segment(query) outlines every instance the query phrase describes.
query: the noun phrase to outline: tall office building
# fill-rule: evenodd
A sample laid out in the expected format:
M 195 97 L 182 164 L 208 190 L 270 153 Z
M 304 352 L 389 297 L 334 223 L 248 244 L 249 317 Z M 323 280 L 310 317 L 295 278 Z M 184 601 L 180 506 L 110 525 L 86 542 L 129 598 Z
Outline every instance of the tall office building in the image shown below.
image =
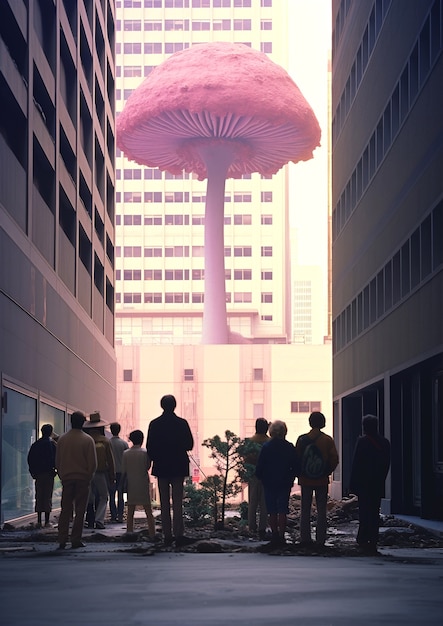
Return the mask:
M 361 429 L 361 416 L 368 413 L 378 415 L 382 431 L 392 440 L 392 464 L 384 506 L 387 511 L 443 519 L 443 116 L 443 5 L 441 0 L 333 0 L 332 154 L 333 168 L 333 378 L 336 436 L 341 443 L 341 481 L 343 492 L 348 488 L 353 445 Z
M 138 337 L 141 343 L 196 344 L 201 342 L 204 292 L 204 216 L 206 184 L 189 174 L 175 175 L 139 166 L 117 155 L 116 300 L 117 305 L 116 339 L 123 342 Z M 290 341 L 290 278 L 287 185 L 287 169 L 283 168 L 276 176 L 262 177 L 257 174 L 225 182 L 225 254 L 227 311 L 230 330 L 249 341 L 260 343 L 285 343 Z M 277 63 L 287 67 L 286 22 L 287 2 L 278 2 L 277 20 L 272 0 L 147 0 L 143 1 L 117 2 L 117 111 L 121 111 L 128 96 L 153 69 L 174 52 L 208 41 L 225 41 L 243 43 L 266 53 Z
M 115 413 L 114 295 L 114 38 L 115 25 L 113 2 L 102 0 L 2 0 L 0 7 L 0 256 L 1 496 L 1 522 L 13 519 L 34 511 L 33 484 L 27 465 L 27 453 L 42 424 L 50 422 L 58 434 L 69 426 L 69 414 L 78 408 L 87 412 L 97 409 L 112 419 Z M 54 505 L 58 504 L 60 493 L 56 486 Z

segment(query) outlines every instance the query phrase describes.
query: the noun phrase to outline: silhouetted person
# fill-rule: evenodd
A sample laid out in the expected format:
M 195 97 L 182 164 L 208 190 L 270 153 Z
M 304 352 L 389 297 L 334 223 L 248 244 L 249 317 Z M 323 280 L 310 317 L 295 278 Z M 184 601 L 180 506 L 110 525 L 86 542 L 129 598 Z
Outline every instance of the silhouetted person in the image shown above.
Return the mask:
M 260 451 L 264 443 L 270 439 L 267 433 L 269 425 L 266 419 L 262 418 L 257 418 L 255 425 L 255 434 L 247 440 L 246 444 L 247 448 L 252 448 L 244 458 L 244 462 L 254 467 L 254 471 L 248 480 L 248 528 L 251 533 L 257 533 L 257 512 L 259 512 L 258 530 L 259 538 L 266 539 L 267 515 L 267 511 L 263 486 L 261 480 L 256 476 L 255 469 Z
M 121 471 L 123 453 L 129 447 L 126 441 L 120 438 L 119 435 L 121 428 L 120 424 L 116 422 L 110 423 L 110 429 L 113 436 L 110 440 L 114 460 L 115 470 L 115 482 L 110 482 L 109 489 L 109 504 L 111 520 L 117 522 L 123 522 L 124 502 L 121 480 L 122 469 Z M 116 503 L 116 493 L 117 495 L 117 506 Z
M 269 430 L 271 439 L 263 444 L 256 466 L 256 475 L 263 483 L 266 505 L 269 516 L 269 521 L 272 533 L 271 546 L 285 545 L 285 533 L 289 508 L 289 500 L 290 492 L 294 482 L 297 471 L 297 458 L 293 444 L 286 441 L 287 427 L 283 421 L 278 420 L 271 423 Z
M 85 421 L 83 427 L 86 431 L 93 439 L 95 443 L 97 459 L 97 468 L 92 480 L 89 501 L 87 520 L 90 528 L 92 523 L 90 510 L 91 504 L 94 508 L 94 528 L 99 529 L 105 529 L 105 517 L 108 499 L 109 485 L 115 483 L 115 477 L 114 460 L 110 441 L 105 435 L 104 428 L 109 424 L 101 419 L 100 413 L 96 412 L 90 415 L 90 419 Z
M 133 445 L 130 449 L 124 451 L 122 461 L 122 480 L 127 484 L 127 533 L 133 533 L 133 521 L 136 506 L 143 506 L 147 519 L 149 535 L 151 539 L 155 539 L 155 524 L 152 512 L 150 494 L 150 481 L 148 473 L 151 463 L 146 449 L 141 448 L 144 436 L 141 430 L 135 430 L 130 433 L 129 438 Z
M 68 540 L 70 519 L 74 510 L 75 514 L 72 527 L 71 538 L 72 548 L 85 547 L 81 540 L 83 529 L 84 516 L 88 500 L 91 480 L 97 467 L 97 460 L 94 440 L 82 430 L 86 417 L 81 411 L 75 411 L 71 417 L 71 430 L 59 437 L 56 452 L 56 466 L 62 485 L 61 511 L 58 526 L 58 533 L 59 549 L 65 549 Z
M 52 509 L 52 498 L 54 483 L 54 478 L 56 474 L 55 468 L 56 444 L 52 437 L 53 430 L 53 426 L 49 424 L 44 424 L 41 428 L 42 437 L 32 444 L 27 457 L 28 465 L 30 473 L 35 481 L 35 510 L 37 513 L 37 522 L 40 527 L 42 523 L 42 513 L 44 513 L 45 519 L 45 526 L 49 526 L 50 513 Z
M 378 433 L 378 418 L 373 415 L 365 415 L 362 420 L 363 436 L 359 437 L 355 447 L 352 465 L 350 483 L 350 491 L 358 496 L 359 508 L 359 528 L 357 536 L 357 541 L 362 551 L 368 554 L 376 554 L 379 531 L 379 513 L 381 501 L 385 491 L 385 482 L 390 466 L 390 441 Z
M 316 544 L 320 546 L 324 545 L 326 539 L 327 523 L 327 505 L 329 476 L 337 467 L 339 459 L 337 450 L 333 438 L 320 431 L 326 424 L 325 416 L 320 412 L 312 412 L 309 418 L 310 432 L 299 437 L 296 443 L 296 449 L 300 465 L 298 481 L 301 488 L 300 540 L 302 544 L 308 544 L 312 542 L 311 533 L 311 514 L 312 500 L 314 492 L 317 512 L 316 537 Z
M 184 543 L 183 500 L 183 486 L 184 478 L 189 476 L 189 460 L 187 452 L 193 449 L 193 437 L 187 421 L 175 414 L 176 400 L 173 395 L 166 395 L 161 398 L 160 404 L 164 413 L 150 422 L 147 437 L 147 447 L 148 455 L 153 462 L 152 475 L 157 476 L 160 500 L 162 527 L 165 545 L 170 545 L 173 541 L 173 531 L 177 546 Z M 171 526 L 171 508 L 170 501 L 172 492 L 173 521 Z

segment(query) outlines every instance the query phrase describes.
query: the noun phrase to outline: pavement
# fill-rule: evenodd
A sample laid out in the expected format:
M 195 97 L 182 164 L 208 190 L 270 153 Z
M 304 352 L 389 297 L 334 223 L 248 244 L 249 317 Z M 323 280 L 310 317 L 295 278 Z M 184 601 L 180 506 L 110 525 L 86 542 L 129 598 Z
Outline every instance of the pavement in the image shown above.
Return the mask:
M 127 536 L 124 524 L 108 524 L 104 531 L 84 530 L 85 549 L 57 551 L 56 529 L 19 528 L 0 532 L 0 623 L 4 626 L 32 626 L 159 625 L 205 626 L 248 625 L 260 626 L 301 625 L 316 626 L 441 625 L 443 612 L 443 547 L 421 548 L 381 547 L 379 557 L 339 556 L 333 550 L 308 554 L 299 551 L 259 552 L 260 542 L 244 539 L 240 542 L 221 539 L 206 541 L 206 545 L 221 546 L 221 552 L 195 553 L 195 546 L 182 549 L 164 548 L 144 540 L 143 535 Z

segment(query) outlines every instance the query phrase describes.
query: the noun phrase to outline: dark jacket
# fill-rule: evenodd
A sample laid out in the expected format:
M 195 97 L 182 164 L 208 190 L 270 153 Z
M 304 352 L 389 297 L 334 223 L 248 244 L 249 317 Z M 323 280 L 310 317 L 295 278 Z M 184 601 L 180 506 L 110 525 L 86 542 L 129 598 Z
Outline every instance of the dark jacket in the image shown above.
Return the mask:
M 355 447 L 352 465 L 350 483 L 350 492 L 357 495 L 362 494 L 377 497 L 384 497 L 385 482 L 390 466 L 390 444 L 388 440 L 379 434 L 376 435 L 364 435 L 358 439 Z
M 45 473 L 53 473 L 55 476 L 55 467 L 56 445 L 54 441 L 49 437 L 42 437 L 32 444 L 27 457 L 29 470 L 32 477 L 35 478 L 39 475 Z
M 189 475 L 189 460 L 187 452 L 193 448 L 193 437 L 188 422 L 174 413 L 165 413 L 150 422 L 147 437 L 147 448 L 148 454 L 153 463 L 152 472 L 153 475 L 161 478 L 184 477 Z
M 256 469 L 256 475 L 262 482 L 265 488 L 271 488 L 275 489 L 284 488 L 291 488 L 297 473 L 297 458 L 293 444 L 283 439 L 273 437 L 263 445 L 258 458 Z

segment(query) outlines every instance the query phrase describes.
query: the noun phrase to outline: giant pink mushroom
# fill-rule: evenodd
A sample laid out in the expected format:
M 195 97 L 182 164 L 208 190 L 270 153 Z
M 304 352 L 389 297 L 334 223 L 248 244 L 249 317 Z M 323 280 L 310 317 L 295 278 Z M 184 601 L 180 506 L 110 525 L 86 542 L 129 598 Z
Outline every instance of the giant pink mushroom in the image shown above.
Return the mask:
M 226 309 L 224 257 L 224 191 L 226 178 L 239 178 L 244 174 L 257 173 L 271 176 L 287 163 L 310 159 L 320 140 L 320 129 L 314 113 L 296 85 L 284 69 L 273 62 L 266 55 L 243 44 L 217 42 L 197 45 L 174 54 L 153 70 L 129 98 L 117 121 L 117 144 L 128 158 L 140 164 L 177 174 L 183 171 L 196 173 L 200 181 L 207 178 L 205 221 L 205 288 L 203 322 L 203 343 L 217 344 L 229 342 Z

